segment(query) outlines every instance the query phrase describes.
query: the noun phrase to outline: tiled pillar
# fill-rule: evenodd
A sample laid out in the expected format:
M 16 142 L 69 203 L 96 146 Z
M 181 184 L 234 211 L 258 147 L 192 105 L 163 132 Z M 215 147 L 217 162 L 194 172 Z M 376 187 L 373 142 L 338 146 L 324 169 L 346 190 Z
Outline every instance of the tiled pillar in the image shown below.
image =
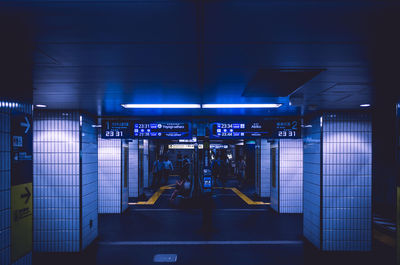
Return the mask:
M 81 172 L 82 182 L 81 180 L 82 200 L 82 248 L 84 249 L 98 236 L 98 159 L 97 130 L 91 126 L 96 122 L 87 116 L 83 116 L 81 134 Z
M 91 125 L 95 123 L 87 116 L 75 111 L 37 111 L 34 116 L 34 250 L 40 252 L 80 252 L 97 237 L 97 138 L 95 129 Z
M 303 211 L 302 207 L 303 203 L 303 144 L 302 139 L 281 139 L 277 141 L 276 165 L 277 170 L 276 175 L 276 184 L 271 190 L 271 203 L 274 210 L 280 213 L 302 213 Z
M 122 213 L 127 208 L 128 198 L 128 183 L 125 183 L 124 173 L 125 174 L 124 164 L 125 158 L 129 159 L 129 148 L 126 143 L 119 139 L 102 139 L 99 135 L 98 142 L 98 166 L 99 174 L 98 179 L 99 201 L 99 213 Z M 128 155 L 126 158 L 123 152 L 123 148 L 128 148 Z M 129 175 L 129 164 L 127 173 Z
M 368 115 L 356 113 L 326 113 L 310 122 L 313 127 L 305 130 L 304 167 L 304 196 L 305 200 L 304 207 L 304 236 L 321 250 L 332 251 L 366 251 L 371 250 L 371 177 L 372 152 L 371 143 L 371 123 Z
M 267 139 L 261 139 L 261 168 L 260 189 L 260 196 L 263 197 L 270 197 L 270 181 L 271 177 L 270 166 L 270 144 Z
M 138 141 L 139 140 L 135 139 L 130 142 L 129 143 L 129 179 L 128 183 L 129 187 L 129 197 L 136 197 L 136 199 L 139 195 L 139 186 L 138 177 L 139 173 L 138 154 Z

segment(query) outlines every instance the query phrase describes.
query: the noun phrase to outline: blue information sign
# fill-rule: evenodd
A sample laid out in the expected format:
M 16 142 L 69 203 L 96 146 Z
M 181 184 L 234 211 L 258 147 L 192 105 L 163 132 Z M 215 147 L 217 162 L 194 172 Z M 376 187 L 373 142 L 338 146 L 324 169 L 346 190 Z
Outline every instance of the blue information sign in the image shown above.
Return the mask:
M 109 139 L 124 139 L 131 138 L 133 137 L 132 133 L 133 129 L 133 121 L 127 120 L 102 120 L 102 138 Z
M 296 120 L 268 120 L 266 121 L 242 122 L 218 122 L 212 123 L 210 129 L 211 133 L 210 138 L 216 139 L 237 138 L 255 138 L 259 137 L 266 138 L 301 138 L 300 125 L 300 121 Z
M 135 122 L 134 125 L 133 134 L 135 138 L 149 138 L 170 139 L 192 139 L 191 124 L 188 122 Z

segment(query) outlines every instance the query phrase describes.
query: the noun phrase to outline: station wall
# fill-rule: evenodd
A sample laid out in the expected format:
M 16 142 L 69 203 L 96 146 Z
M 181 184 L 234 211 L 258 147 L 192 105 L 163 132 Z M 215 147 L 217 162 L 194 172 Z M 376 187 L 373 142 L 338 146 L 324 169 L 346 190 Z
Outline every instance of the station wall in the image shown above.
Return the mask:
M 121 163 L 121 139 L 102 139 L 99 135 L 98 142 L 99 143 L 98 150 L 98 171 L 99 169 L 98 178 L 99 206 L 99 213 L 121 213 L 121 176 L 122 172 Z
M 367 251 L 371 249 L 372 236 L 371 231 L 371 197 L 372 137 L 370 116 L 363 114 L 325 113 L 311 122 L 313 127 L 305 132 L 304 167 L 304 236 L 321 250 L 334 251 Z
M 39 111 L 34 114 L 34 138 L 33 142 L 34 154 L 34 218 L 33 229 L 34 233 L 33 242 L 34 251 L 41 252 L 79 252 L 97 237 L 97 154 L 94 150 L 98 149 L 94 130 L 91 126 L 94 120 L 76 111 Z
M 11 187 L 10 176 L 11 172 L 10 165 L 10 155 L 11 157 L 10 148 L 10 110 L 5 108 L 0 108 L 0 264 L 10 264 L 10 244 L 11 230 L 10 215 L 11 211 L 10 206 L 10 185 Z

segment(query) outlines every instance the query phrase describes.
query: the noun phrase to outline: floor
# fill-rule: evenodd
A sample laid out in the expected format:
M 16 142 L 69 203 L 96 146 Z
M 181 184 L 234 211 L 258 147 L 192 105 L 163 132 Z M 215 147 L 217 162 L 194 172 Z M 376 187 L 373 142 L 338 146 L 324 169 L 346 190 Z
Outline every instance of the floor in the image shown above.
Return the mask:
M 367 253 L 320 253 L 303 239 L 302 232 L 302 214 L 277 214 L 267 205 L 248 205 L 240 198 L 229 190 L 220 189 L 206 202 L 212 207 L 188 207 L 192 201 L 186 201 L 185 207 L 173 208 L 169 203 L 169 197 L 172 190 L 167 190 L 162 194 L 154 205 L 138 205 L 132 206 L 122 215 L 112 214 L 99 216 L 99 235 L 97 241 L 88 248 L 84 253 L 72 255 L 58 254 L 34 254 L 34 264 L 97 264 L 101 265 L 132 264 L 154 264 L 155 256 L 159 254 L 172 254 L 171 258 L 176 258 L 175 264 L 214 264 L 218 265 L 247 264 L 286 264 L 290 265 L 305 264 L 338 264 L 342 265 L 351 264 L 394 264 L 394 250 L 374 241 L 374 251 Z M 195 205 L 202 205 L 201 201 Z

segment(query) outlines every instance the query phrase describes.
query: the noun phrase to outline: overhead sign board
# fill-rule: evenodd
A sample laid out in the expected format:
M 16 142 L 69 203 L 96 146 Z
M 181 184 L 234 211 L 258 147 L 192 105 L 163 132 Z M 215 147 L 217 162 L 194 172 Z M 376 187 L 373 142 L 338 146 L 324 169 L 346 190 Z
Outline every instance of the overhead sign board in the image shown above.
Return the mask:
M 212 123 L 210 129 L 211 133 L 210 138 L 219 139 L 225 139 L 234 138 L 238 139 L 243 138 L 301 138 L 300 125 L 300 121 L 296 120 L 267 120 L 265 121 L 239 122 L 218 122 Z
M 134 138 L 142 138 L 175 139 L 192 139 L 191 123 L 187 122 L 135 122 L 133 132 Z
M 102 120 L 102 138 L 107 139 L 124 139 L 133 138 L 133 121 L 127 120 Z

